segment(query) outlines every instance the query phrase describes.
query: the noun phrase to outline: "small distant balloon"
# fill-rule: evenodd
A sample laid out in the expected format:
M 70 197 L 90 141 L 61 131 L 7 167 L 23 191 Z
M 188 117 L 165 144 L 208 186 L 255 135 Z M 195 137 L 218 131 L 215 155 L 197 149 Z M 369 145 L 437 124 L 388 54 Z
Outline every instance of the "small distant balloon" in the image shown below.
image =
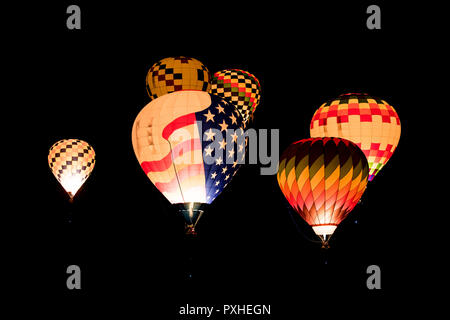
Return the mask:
M 50 148 L 48 156 L 48 162 L 53 174 L 63 187 L 68 194 L 71 200 L 90 175 L 95 165 L 95 154 L 94 150 L 87 142 L 77 139 L 64 139 L 57 142 Z
M 185 90 L 195 90 L 208 92 L 210 89 L 210 74 L 205 65 L 198 60 L 193 58 L 182 56 L 172 57 L 162 59 L 153 65 L 148 72 L 146 79 L 146 85 L 148 94 L 151 100 L 173 92 Z

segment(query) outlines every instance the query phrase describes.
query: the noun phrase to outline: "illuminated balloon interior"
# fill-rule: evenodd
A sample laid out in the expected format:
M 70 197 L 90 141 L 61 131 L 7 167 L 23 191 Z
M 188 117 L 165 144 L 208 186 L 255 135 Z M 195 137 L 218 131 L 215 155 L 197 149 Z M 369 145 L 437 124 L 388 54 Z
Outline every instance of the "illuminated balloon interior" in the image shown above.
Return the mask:
M 365 190 L 368 179 L 368 163 L 363 153 L 356 144 L 342 138 L 311 138 L 298 141 L 290 145 L 283 153 L 280 159 L 277 177 L 280 188 L 290 204 L 298 213 L 312 228 L 326 246 L 330 237 L 339 225 L 355 207 Z
M 242 117 L 233 105 L 221 98 L 203 91 L 183 90 L 163 95 L 153 100 L 141 110 L 135 120 L 132 131 L 132 144 L 137 158 L 144 172 L 160 192 L 173 204 L 183 204 L 180 208 L 188 224 L 196 223 L 190 218 L 199 216 L 200 212 L 196 210 L 197 204 L 209 204 L 218 196 L 231 180 L 240 166 L 237 160 L 242 160 L 245 155 L 245 142 Z M 232 133 L 231 139 L 227 139 L 227 133 Z
M 310 128 L 310 133 L 311 137 L 340 137 L 354 142 L 364 153 L 368 161 L 369 169 L 369 181 L 372 181 L 375 176 L 379 172 L 392 156 L 399 142 L 401 130 L 401 126 L 399 117 L 395 109 L 384 100 L 367 95 L 363 93 L 347 93 L 326 102 L 320 106 L 315 113 L 311 121 Z
M 95 153 L 92 147 L 87 142 L 77 139 L 65 139 L 57 142 L 49 149 L 48 162 L 53 174 L 63 187 L 71 199 L 72 199 L 84 183 L 91 173 L 95 164 Z

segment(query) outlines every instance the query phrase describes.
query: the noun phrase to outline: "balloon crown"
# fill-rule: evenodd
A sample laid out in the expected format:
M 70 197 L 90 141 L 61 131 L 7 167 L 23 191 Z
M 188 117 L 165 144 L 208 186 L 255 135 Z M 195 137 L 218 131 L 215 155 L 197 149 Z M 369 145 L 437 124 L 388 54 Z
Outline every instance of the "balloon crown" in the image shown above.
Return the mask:
M 292 145 L 300 143 L 311 142 L 311 144 L 313 144 L 317 142 L 321 142 L 321 143 L 325 144 L 329 141 L 333 141 L 337 146 L 339 143 L 343 143 L 347 146 L 351 144 L 356 146 L 357 145 L 347 139 L 342 138 L 338 137 L 310 137 L 312 138 L 307 138 L 296 141 L 292 143 Z
M 368 96 L 368 94 L 366 93 L 343 93 L 345 94 L 340 94 L 339 97 L 355 96 Z

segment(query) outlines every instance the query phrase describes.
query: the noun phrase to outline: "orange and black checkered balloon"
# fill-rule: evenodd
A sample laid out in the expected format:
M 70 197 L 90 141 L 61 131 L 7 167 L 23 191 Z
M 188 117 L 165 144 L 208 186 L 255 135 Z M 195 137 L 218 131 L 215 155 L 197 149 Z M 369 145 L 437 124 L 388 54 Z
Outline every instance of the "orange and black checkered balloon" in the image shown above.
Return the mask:
M 232 103 L 240 112 L 245 122 L 252 116 L 257 106 L 259 105 L 261 97 L 261 87 L 258 79 L 249 72 L 237 69 L 228 69 L 222 71 L 216 72 L 212 78 L 211 83 L 211 93 L 219 96 Z
M 392 156 L 399 142 L 401 131 L 400 119 L 395 109 L 384 100 L 378 99 L 362 93 L 351 93 L 341 95 L 335 99 L 330 100 L 322 105 L 315 113 L 311 121 L 310 130 L 311 137 L 339 137 L 347 139 L 357 144 L 362 150 L 366 156 L 369 164 L 369 181 L 371 181 Z
M 199 61 L 193 58 L 181 56 L 177 57 L 171 57 L 160 60 L 152 66 L 148 72 L 146 79 L 146 85 L 148 94 L 151 100 L 155 99 L 163 95 L 177 91 L 186 90 L 196 90 L 209 92 L 210 88 L 210 75 L 208 69 Z
M 65 139 L 57 142 L 50 148 L 48 156 L 48 162 L 53 174 L 64 188 L 71 198 L 73 198 L 79 189 L 90 175 L 95 165 L 95 153 L 92 147 L 87 142 L 77 139 Z
M 314 230 L 319 236 L 332 234 L 341 221 L 349 214 L 358 202 L 365 190 L 368 179 L 368 164 L 366 158 L 357 145 L 347 140 L 339 138 L 309 138 L 292 143 L 283 153 L 280 159 L 277 177 L 280 188 L 291 205 L 299 214 Z

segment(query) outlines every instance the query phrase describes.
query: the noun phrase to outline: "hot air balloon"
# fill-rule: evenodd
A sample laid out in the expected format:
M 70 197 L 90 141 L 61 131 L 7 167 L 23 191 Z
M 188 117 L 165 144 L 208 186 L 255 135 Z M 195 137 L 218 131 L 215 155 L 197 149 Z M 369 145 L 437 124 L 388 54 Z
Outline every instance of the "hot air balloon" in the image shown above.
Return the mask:
M 233 104 L 240 112 L 245 122 L 252 116 L 257 106 L 259 105 L 261 97 L 261 87 L 257 78 L 249 72 L 237 69 L 227 69 L 215 73 L 211 81 L 211 93 L 222 97 Z
M 184 90 L 164 95 L 152 101 L 142 109 L 136 118 L 132 130 L 132 143 L 137 158 L 144 172 L 160 192 L 173 204 L 178 208 L 185 218 L 187 227 L 187 233 L 195 233 L 195 225 L 203 212 L 205 206 L 213 201 L 230 181 L 245 156 L 245 147 L 242 117 L 234 107 L 220 97 L 201 91 Z
M 368 179 L 368 163 L 363 153 L 357 145 L 348 140 L 340 138 L 310 138 L 294 142 L 284 151 L 280 159 L 277 177 L 280 188 L 290 204 L 311 227 L 320 238 L 325 249 L 328 245 L 328 241 L 337 227 L 347 216 L 358 202 L 365 190 Z
M 400 138 L 401 128 L 399 116 L 393 107 L 383 100 L 375 98 L 363 93 L 350 93 L 340 95 L 338 98 L 330 100 L 322 105 L 315 113 L 310 124 L 310 133 L 311 137 L 339 137 L 347 139 L 357 144 L 362 150 L 367 158 L 369 165 L 369 181 L 372 181 L 375 176 L 389 160 L 397 147 Z
M 208 69 L 199 61 L 193 58 L 181 56 L 176 57 L 171 57 L 160 60 L 152 66 L 148 72 L 146 79 L 146 85 L 148 94 L 151 100 L 155 99 L 161 96 L 172 92 L 184 90 L 200 90 L 206 92 L 210 90 L 210 75 Z
M 77 139 L 65 139 L 57 142 L 50 148 L 48 156 L 48 162 L 53 174 L 69 195 L 71 201 L 72 201 L 77 192 L 91 174 L 95 164 L 95 154 L 94 150 L 87 142 Z

